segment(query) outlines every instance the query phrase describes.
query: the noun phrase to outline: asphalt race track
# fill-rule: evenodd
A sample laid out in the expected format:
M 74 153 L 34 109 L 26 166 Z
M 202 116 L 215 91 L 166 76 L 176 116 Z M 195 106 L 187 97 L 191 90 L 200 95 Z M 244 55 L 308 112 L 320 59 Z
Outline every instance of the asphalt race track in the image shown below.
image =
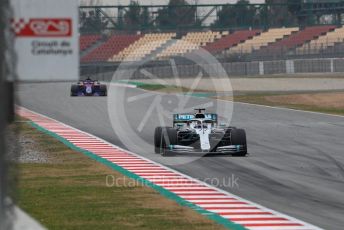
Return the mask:
M 235 103 L 233 117 L 231 125 L 237 126 L 246 129 L 250 156 L 243 158 L 224 156 L 216 156 L 199 158 L 194 156 L 183 156 L 190 163 L 167 165 L 197 179 L 216 178 L 220 181 L 230 178 L 237 178 L 232 186 L 221 186 L 221 188 L 249 200 L 326 229 L 342 229 L 344 222 L 344 117 L 340 117 L 296 111 Z M 27 108 L 53 118 L 87 132 L 91 133 L 119 146 L 133 151 L 146 157 L 165 164 L 169 161 L 173 162 L 182 158 L 174 157 L 164 158 L 153 153 L 153 147 L 149 148 L 145 146 L 138 151 L 137 147 L 125 146 L 121 140 L 120 135 L 127 135 L 131 138 L 132 133 L 115 133 L 110 122 L 108 110 L 107 98 L 97 97 L 70 97 L 70 83 L 27 83 L 18 85 L 17 92 L 18 99 L 17 103 Z M 125 90 L 125 98 L 130 98 L 129 102 L 125 104 L 126 118 L 132 129 L 140 128 L 136 133 L 147 142 L 152 143 L 154 128 L 159 125 L 159 114 L 153 111 L 147 118 L 143 119 L 156 94 L 148 93 L 138 89 L 132 88 L 117 87 L 119 91 Z M 165 111 L 173 111 L 178 101 L 187 98 L 186 107 L 212 103 L 219 109 L 232 103 L 223 101 L 213 101 L 208 99 L 185 96 L 179 97 L 159 94 Z M 228 116 L 219 112 L 220 117 Z M 116 115 L 116 110 L 111 112 Z

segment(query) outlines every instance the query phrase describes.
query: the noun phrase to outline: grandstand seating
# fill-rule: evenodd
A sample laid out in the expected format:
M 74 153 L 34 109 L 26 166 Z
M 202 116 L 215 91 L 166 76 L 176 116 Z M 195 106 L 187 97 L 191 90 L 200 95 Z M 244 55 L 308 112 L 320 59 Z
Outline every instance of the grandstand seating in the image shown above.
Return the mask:
M 106 61 L 110 58 L 117 54 L 131 44 L 140 39 L 143 35 L 112 35 L 109 39 L 82 58 L 82 62 L 102 61 Z
M 236 46 L 235 46 L 229 50 L 229 53 L 251 53 L 252 51 L 260 49 L 261 47 L 269 45 L 269 44 L 277 41 L 282 39 L 287 36 L 291 35 L 293 33 L 298 31 L 300 29 L 296 28 L 276 28 L 274 29 L 270 29 L 256 36 L 251 39 L 248 39 L 242 43 L 241 43 Z
M 245 41 L 257 35 L 262 31 L 260 30 L 239 30 L 241 31 L 236 31 L 223 37 L 212 43 L 210 43 L 203 47 L 205 49 L 212 53 L 216 53 L 222 51 L 223 51 L 239 44 L 240 43 Z
M 101 36 L 99 35 L 84 35 L 80 36 L 80 51 L 84 51 L 85 50 L 91 46 L 99 40 L 101 39 Z
M 220 39 L 225 33 L 216 32 L 210 31 L 206 31 L 208 32 L 190 32 L 188 33 L 175 43 L 167 48 L 157 55 L 158 58 L 162 59 L 170 56 L 179 55 L 183 55 L 194 50 L 200 48 L 198 47 L 204 46 L 208 43 L 211 43 L 215 41 L 215 39 Z
M 300 54 L 306 53 L 309 54 L 314 54 L 318 53 L 322 50 L 325 50 L 329 48 L 329 47 L 333 47 L 336 43 L 340 43 L 344 42 L 344 27 L 340 27 L 317 38 L 307 43 L 305 43 L 300 47 L 297 48 L 297 53 Z
M 330 31 L 335 29 L 337 27 L 333 26 L 311 26 L 313 27 L 308 27 L 294 34 L 293 34 L 286 38 L 276 42 L 269 46 L 271 48 L 282 48 L 287 50 L 290 49 L 295 48 L 298 46 L 300 46 L 306 42 L 310 41 L 317 38 L 318 37 L 325 34 Z
M 120 52 L 108 60 L 111 61 L 124 61 L 122 60 L 131 61 L 135 61 L 140 60 L 155 50 L 160 47 L 169 40 L 176 36 L 176 33 L 149 33 L 151 34 L 146 34 L 138 40 L 130 45 Z
M 148 55 L 155 54 L 160 60 L 171 56 L 184 55 L 201 47 L 214 54 L 222 53 L 236 54 L 234 53 L 247 54 L 254 59 L 261 58 L 266 58 L 271 56 L 278 57 L 285 57 L 285 55 L 295 55 L 295 49 L 299 55 L 305 53 L 309 54 L 326 53 L 326 49 L 330 51 L 334 49 L 337 45 L 344 44 L 344 27 L 338 28 L 326 25 L 328 26 L 317 26 L 307 27 L 301 30 L 297 28 L 278 28 L 270 29 L 264 32 L 261 30 L 241 30 L 230 33 L 228 31 L 220 32 L 211 31 L 201 32 L 190 32 L 184 35 L 181 39 L 175 42 L 171 40 L 176 37 L 176 33 L 151 33 L 140 35 L 113 35 L 92 50 L 85 54 L 81 59 L 82 62 L 97 62 L 110 61 L 114 62 L 121 61 L 133 61 L 140 60 Z M 80 45 L 81 51 L 85 50 L 100 39 L 102 37 L 98 35 L 86 35 L 80 37 Z M 342 48 L 344 46 L 337 46 Z

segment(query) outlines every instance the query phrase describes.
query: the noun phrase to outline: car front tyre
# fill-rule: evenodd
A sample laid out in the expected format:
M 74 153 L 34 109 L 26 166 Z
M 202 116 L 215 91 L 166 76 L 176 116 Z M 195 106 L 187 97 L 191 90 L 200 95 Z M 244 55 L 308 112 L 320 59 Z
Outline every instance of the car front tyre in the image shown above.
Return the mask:
M 233 154 L 233 156 L 246 156 L 247 154 L 247 145 L 246 134 L 245 130 L 241 129 L 232 129 L 231 132 L 231 144 L 234 145 L 242 145 L 244 146 L 244 150 L 237 153 Z
M 78 94 L 78 85 L 72 85 L 71 88 L 71 94 L 69 95 L 73 96 L 77 96 Z
M 154 146 L 155 152 L 156 154 L 160 154 L 161 153 L 161 149 L 162 135 L 162 127 L 157 127 L 155 128 L 154 137 Z

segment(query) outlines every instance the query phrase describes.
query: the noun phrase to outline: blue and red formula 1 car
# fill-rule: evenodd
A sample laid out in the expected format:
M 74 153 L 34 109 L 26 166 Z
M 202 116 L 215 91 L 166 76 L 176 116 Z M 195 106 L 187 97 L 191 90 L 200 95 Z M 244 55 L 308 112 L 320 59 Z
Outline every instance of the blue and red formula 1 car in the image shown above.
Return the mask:
M 88 78 L 85 80 L 80 81 L 76 84 L 73 84 L 71 87 L 71 96 L 107 96 L 107 86 L 104 84 L 99 84 L 101 83 L 97 80 L 93 80 L 89 78 Z

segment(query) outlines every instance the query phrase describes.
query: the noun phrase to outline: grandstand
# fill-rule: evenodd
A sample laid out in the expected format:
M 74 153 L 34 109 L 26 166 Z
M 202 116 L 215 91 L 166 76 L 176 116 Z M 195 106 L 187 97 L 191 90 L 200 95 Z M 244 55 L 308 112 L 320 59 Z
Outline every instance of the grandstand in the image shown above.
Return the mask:
M 86 49 L 90 47 L 102 38 L 101 37 L 100 35 L 82 35 L 80 38 L 80 51 L 85 51 Z
M 105 62 L 107 61 L 115 55 L 119 54 L 119 53 L 134 42 L 138 40 L 143 36 L 141 35 L 113 35 L 102 44 L 101 45 L 90 52 L 85 56 L 81 58 L 82 63 L 83 62 Z
M 281 40 L 286 37 L 298 31 L 300 29 L 298 28 L 292 27 L 294 28 L 278 28 L 270 29 L 262 33 L 257 36 L 252 37 L 252 39 L 248 39 L 242 43 L 238 44 L 240 45 L 235 46 L 227 51 L 229 53 L 250 53 L 255 50 L 259 50 L 259 49 L 277 41 Z
M 288 36 L 286 36 L 282 39 L 276 41 L 265 46 L 261 46 L 260 49 L 252 50 L 251 56 L 255 60 L 260 60 L 264 59 L 265 60 L 270 58 L 276 59 L 276 58 L 280 59 L 284 59 L 290 56 L 295 57 L 295 55 L 299 55 L 303 57 L 308 57 L 306 56 L 314 57 L 307 51 L 309 50 L 297 51 L 299 46 L 300 47 L 319 38 L 321 36 L 325 35 L 330 32 L 336 29 L 336 26 L 311 26 L 292 33 Z M 239 52 L 237 53 L 243 54 L 243 52 Z
M 297 53 L 301 54 L 304 53 L 316 54 L 320 52 L 335 46 L 335 44 L 339 44 L 344 42 L 344 28 L 340 27 L 317 38 L 309 42 L 305 43 L 300 47 L 297 48 Z
M 269 48 L 283 48 L 290 49 L 295 48 L 304 44 L 305 43 L 318 38 L 319 36 L 324 35 L 330 31 L 335 29 L 337 27 L 333 26 L 311 26 L 313 27 L 308 27 L 302 30 L 301 30 L 297 33 L 293 34 L 285 39 L 283 39 L 271 45 Z
M 176 36 L 176 33 L 154 33 L 152 34 L 146 34 L 138 40 L 127 47 L 125 48 L 117 54 L 116 54 L 111 58 L 108 60 L 113 62 L 126 60 L 127 61 L 136 61 L 140 60 L 150 54 L 168 41 L 172 39 Z
M 341 16 L 344 12 L 344 1 L 305 1 L 298 6 L 286 3 L 246 4 L 228 4 L 224 5 L 219 4 L 195 5 L 181 5 L 175 8 L 165 5 L 148 5 L 142 6 L 146 14 L 140 16 L 138 21 L 134 18 L 129 18 L 130 5 L 126 6 L 88 6 L 80 7 L 80 11 L 86 13 L 94 10 L 95 13 L 83 18 L 81 22 L 83 33 L 80 37 L 81 63 L 87 63 L 115 63 L 125 61 L 139 61 L 147 57 L 152 58 L 156 61 L 163 61 L 176 56 L 183 56 L 188 53 L 196 51 L 202 48 L 222 60 L 239 61 L 253 61 L 283 59 L 299 57 L 304 58 L 313 58 L 318 56 L 325 57 L 337 57 L 344 54 L 344 30 L 341 26 L 342 22 Z M 168 14 L 178 12 L 179 17 L 175 18 Z M 283 20 L 279 20 L 278 13 L 283 13 Z M 241 14 L 233 15 L 239 8 Z M 110 18 L 111 9 L 115 16 Z M 198 14 L 197 11 L 204 11 L 204 14 Z M 139 19 L 146 15 L 146 20 Z M 226 17 L 231 13 L 234 17 Z M 256 17 L 248 17 L 250 13 Z M 91 34 L 86 34 L 89 28 Z M 214 23 L 206 22 L 210 20 Z
M 212 53 L 217 53 L 224 50 L 229 49 L 255 36 L 260 34 L 262 30 L 239 30 L 241 31 L 236 31 L 233 33 L 227 35 L 216 41 L 212 43 L 210 43 L 203 47 L 206 50 Z
M 307 27 L 301 30 L 297 27 L 285 28 L 272 28 L 265 31 L 256 29 L 252 30 L 240 30 L 229 33 L 228 31 L 218 31 L 190 32 L 181 37 L 181 39 L 175 40 L 177 33 L 151 33 L 135 35 L 111 35 L 108 39 L 100 40 L 100 36 L 81 35 L 80 42 L 81 50 L 91 49 L 86 55 L 81 58 L 82 63 L 93 62 L 107 62 L 138 61 L 154 53 L 159 60 L 175 56 L 182 56 L 198 49 L 203 48 L 213 54 L 223 56 L 232 55 L 252 54 L 252 57 L 264 57 L 279 54 L 284 57 L 290 53 L 302 55 L 309 54 L 317 54 L 328 48 L 338 44 L 344 43 L 344 27 L 328 26 L 315 26 Z M 93 49 L 91 45 L 99 41 L 101 44 Z
M 188 33 L 175 43 L 167 48 L 157 55 L 157 57 L 161 59 L 166 58 L 172 56 L 183 55 L 187 53 L 200 48 L 200 47 L 205 45 L 209 43 L 213 43 L 216 39 L 220 39 L 223 35 L 227 34 L 229 32 L 223 32 L 223 33 L 216 31 L 217 32 L 210 31 L 206 31 L 208 32 L 192 32 Z

